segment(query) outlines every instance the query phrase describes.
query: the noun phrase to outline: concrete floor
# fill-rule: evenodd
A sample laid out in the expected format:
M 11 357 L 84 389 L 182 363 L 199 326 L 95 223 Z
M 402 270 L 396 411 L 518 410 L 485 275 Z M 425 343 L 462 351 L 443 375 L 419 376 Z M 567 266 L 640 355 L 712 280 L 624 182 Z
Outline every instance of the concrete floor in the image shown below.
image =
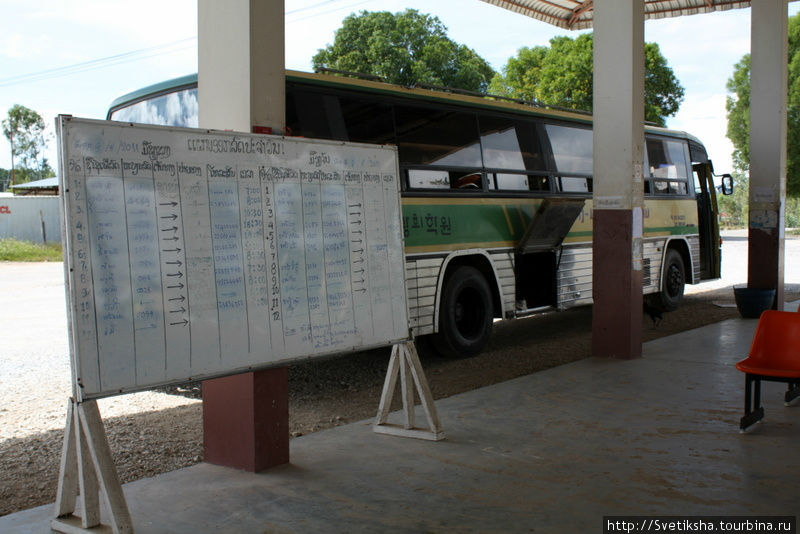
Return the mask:
M 747 353 L 757 321 L 734 319 L 644 344 L 644 358 L 631 361 L 588 359 L 436 402 L 447 440 L 431 442 L 374 434 L 367 420 L 291 440 L 291 464 L 258 475 L 203 464 L 126 485 L 124 489 L 137 533 L 394 532 L 602 532 L 603 515 L 767 515 L 796 516 L 800 511 L 800 407 L 783 407 L 784 384 L 765 383 L 763 394 L 766 419 L 749 434 L 740 434 L 737 425 L 743 409 L 744 377 L 733 365 Z M 0 533 L 49 533 L 49 505 L 0 518 Z

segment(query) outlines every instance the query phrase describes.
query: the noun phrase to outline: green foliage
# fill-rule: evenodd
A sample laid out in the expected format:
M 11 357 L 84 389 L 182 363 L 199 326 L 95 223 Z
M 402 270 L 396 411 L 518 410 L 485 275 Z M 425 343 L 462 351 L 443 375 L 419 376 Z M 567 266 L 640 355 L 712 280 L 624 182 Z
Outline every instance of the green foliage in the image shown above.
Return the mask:
M 593 34 L 583 34 L 574 39 L 562 36 L 551 39 L 549 47 L 541 46 L 530 48 L 525 47 L 519 50 L 517 56 L 509 59 L 502 73 L 495 75 L 490 84 L 489 92 L 503 96 L 535 100 L 545 104 L 589 111 L 593 108 Z M 645 120 L 664 126 L 666 117 L 676 114 L 684 96 L 684 90 L 656 43 L 645 43 Z
M 749 110 L 750 106 L 750 55 L 747 54 L 735 65 L 733 75 L 727 82 L 726 87 L 729 92 L 734 94 L 726 97 L 727 125 L 727 136 L 734 145 L 733 160 L 735 168 L 741 171 L 746 171 L 749 164 L 749 142 L 750 120 Z
M 788 91 L 787 114 L 787 197 L 800 197 L 800 14 L 789 18 L 788 37 Z M 750 55 L 746 54 L 735 66 L 733 73 L 727 84 L 728 95 L 726 105 L 728 123 L 727 134 L 734 146 L 733 158 L 735 167 L 743 172 L 749 169 L 750 151 L 749 141 L 750 123 Z M 787 202 L 787 226 L 789 218 L 789 206 Z
M 389 82 L 408 86 L 418 83 L 424 83 L 484 92 L 494 72 L 487 62 L 468 47 L 456 43 L 447 37 L 447 29 L 437 17 L 423 14 L 411 8 L 399 13 L 363 11 L 359 14 L 352 14 L 344 19 L 342 27 L 336 31 L 334 42 L 314 55 L 312 62 L 315 69 L 326 68 L 377 75 Z
M 728 228 L 748 228 L 749 188 L 749 180 L 746 173 L 739 171 L 734 171 L 733 176 L 735 187 L 732 195 L 724 196 L 719 194 L 718 201 L 721 226 Z M 800 197 L 787 198 L 785 213 L 785 228 L 800 228 Z
M 7 117 L 1 122 L 3 134 L 8 140 L 11 147 L 11 160 L 12 164 L 11 177 L 12 184 L 21 183 L 20 179 L 27 181 L 44 177 L 42 171 L 52 171 L 42 154 L 47 145 L 44 134 L 45 128 L 44 120 L 37 112 L 19 104 L 10 107 Z
M 6 169 L 0 168 L 0 192 L 5 192 L 9 184 L 10 178 L 10 171 Z
M 0 239 L 0 261 L 19 261 L 28 262 L 51 261 L 62 261 L 62 246 L 58 243 L 36 244 L 25 241 L 21 241 L 11 238 Z
M 719 222 L 721 226 L 729 228 L 743 228 L 748 226 L 748 209 L 749 181 L 746 174 L 734 171 L 732 174 L 734 182 L 734 187 L 733 194 L 725 196 L 723 195 L 718 195 Z

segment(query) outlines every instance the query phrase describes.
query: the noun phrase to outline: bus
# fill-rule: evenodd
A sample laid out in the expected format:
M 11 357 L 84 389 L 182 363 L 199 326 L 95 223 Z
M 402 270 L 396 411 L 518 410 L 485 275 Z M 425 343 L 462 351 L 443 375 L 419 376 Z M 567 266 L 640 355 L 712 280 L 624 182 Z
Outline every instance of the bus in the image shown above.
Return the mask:
M 286 135 L 397 146 L 402 187 L 401 196 L 410 325 L 414 337 L 429 336 L 439 353 L 460 356 L 477 354 L 487 346 L 495 318 L 509 319 L 592 304 L 592 115 L 431 86 L 405 87 L 353 76 L 286 71 Z M 720 277 L 720 240 L 713 168 L 701 141 L 686 133 L 646 125 L 643 225 L 643 291 L 648 307 L 666 312 L 678 308 L 686 285 Z M 197 75 L 191 75 L 138 90 L 113 101 L 108 113 L 108 120 L 187 127 L 198 127 Z M 725 175 L 723 193 L 731 193 L 730 177 Z

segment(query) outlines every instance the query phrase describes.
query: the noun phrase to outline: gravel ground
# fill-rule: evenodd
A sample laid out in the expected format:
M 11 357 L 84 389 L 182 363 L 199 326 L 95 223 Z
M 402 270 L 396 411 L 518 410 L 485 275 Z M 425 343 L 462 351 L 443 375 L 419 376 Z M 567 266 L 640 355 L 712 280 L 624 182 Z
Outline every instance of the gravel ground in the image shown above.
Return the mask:
M 0 515 L 54 501 L 67 403 L 70 390 L 62 264 L 0 263 L 0 309 L 5 310 L 0 331 Z M 561 313 L 496 323 L 493 340 L 486 352 L 472 359 L 442 359 L 421 348 L 423 363 L 435 397 L 441 398 L 583 358 L 590 355 L 591 308 L 583 308 Z M 98 400 L 119 476 L 124 483 L 197 463 L 202 460 L 202 430 L 199 386 L 190 386 L 162 391 L 149 391 Z M 375 416 L 389 356 L 389 348 L 291 366 L 290 375 L 290 433 L 296 436 Z M 648 340 L 737 316 L 730 285 L 746 281 L 746 241 L 742 234 L 727 234 L 723 252 L 725 280 L 688 288 L 683 307 L 667 315 L 657 327 L 643 316 L 644 340 Z M 787 300 L 800 297 L 800 253 L 800 240 L 789 240 L 786 253 Z

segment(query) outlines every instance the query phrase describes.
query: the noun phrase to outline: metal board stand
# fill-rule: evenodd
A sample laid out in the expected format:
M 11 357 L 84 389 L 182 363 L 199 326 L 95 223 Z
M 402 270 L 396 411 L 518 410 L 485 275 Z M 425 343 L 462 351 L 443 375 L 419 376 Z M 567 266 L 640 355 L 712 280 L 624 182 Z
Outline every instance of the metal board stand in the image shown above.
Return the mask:
M 440 423 L 428 382 L 421 366 L 416 348 L 413 341 L 395 345 L 393 347 L 376 419 L 373 430 L 378 433 L 436 441 L 443 440 L 445 436 Z M 398 380 L 399 375 L 403 408 L 403 426 L 387 423 L 391 404 Z M 417 391 L 428 422 L 428 429 L 416 428 L 414 409 L 415 404 L 414 385 Z
M 70 399 L 68 410 L 54 515 L 51 524 L 52 530 L 66 534 L 79 533 L 96 533 L 133 534 L 133 526 L 121 485 L 118 478 L 100 414 L 95 400 L 80 402 Z M 101 524 L 100 499 L 108 511 L 109 525 Z M 81 516 L 75 515 L 77 502 L 82 512 Z

